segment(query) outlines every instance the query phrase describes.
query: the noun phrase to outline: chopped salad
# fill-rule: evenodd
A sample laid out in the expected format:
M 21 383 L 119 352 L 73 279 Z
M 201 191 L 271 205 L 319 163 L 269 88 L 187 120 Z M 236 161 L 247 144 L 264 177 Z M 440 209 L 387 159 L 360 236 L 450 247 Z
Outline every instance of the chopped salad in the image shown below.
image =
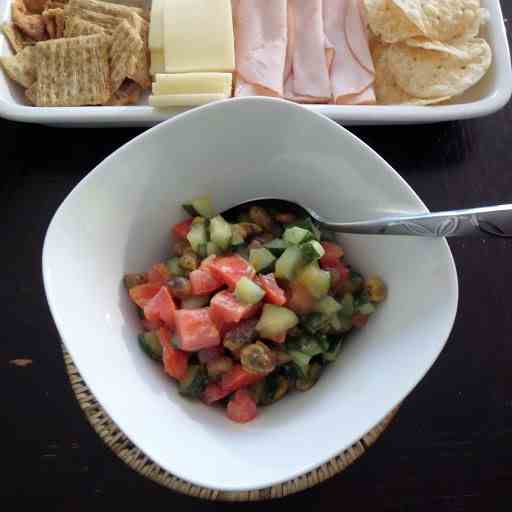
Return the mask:
M 310 217 L 301 218 L 296 213 L 255 204 L 237 213 L 233 219 L 216 214 L 208 197 L 194 199 L 182 206 L 191 217 L 172 227 L 172 256 L 167 261 L 155 263 L 147 272 L 127 274 L 123 278 L 130 297 L 137 307 L 143 330 L 138 338 L 140 346 L 149 357 L 162 363 L 165 372 L 178 383 L 180 393 L 210 405 L 218 402 L 226 405 L 227 417 L 236 422 L 248 422 L 256 417 L 258 406 L 273 404 L 292 390 L 307 391 L 318 381 L 325 367 L 336 360 L 347 337 L 352 330 L 364 327 L 380 302 L 386 298 L 386 286 L 378 276 L 366 278 L 344 261 L 344 250 L 329 233 L 321 232 Z

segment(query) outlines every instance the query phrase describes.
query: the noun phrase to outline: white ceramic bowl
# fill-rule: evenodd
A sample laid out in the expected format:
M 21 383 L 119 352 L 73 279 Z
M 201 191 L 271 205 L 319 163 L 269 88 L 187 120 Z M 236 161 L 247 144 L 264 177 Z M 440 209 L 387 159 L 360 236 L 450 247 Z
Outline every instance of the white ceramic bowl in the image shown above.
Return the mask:
M 499 0 L 481 0 L 482 6 L 488 9 L 490 14 L 489 22 L 482 30 L 482 34 L 492 47 L 494 59 L 491 68 L 483 80 L 460 97 L 455 98 L 448 104 L 433 107 L 403 106 L 364 106 L 312 105 L 305 107 L 348 125 L 416 124 L 477 118 L 491 114 L 502 108 L 509 101 L 512 91 L 512 72 L 506 27 Z M 12 83 L 0 69 L 0 117 L 25 122 L 29 122 L 59 126 L 88 126 L 101 127 L 138 126 L 152 126 L 185 110 L 181 108 L 158 110 L 148 106 L 146 94 L 137 105 L 121 107 L 65 107 L 49 108 L 28 106 L 21 87 Z M 9 20 L 11 0 L 0 0 L 0 20 Z M 5 39 L 0 33 L 0 55 L 12 53 Z
M 49 304 L 60 334 L 89 387 L 120 428 L 141 449 L 165 469 L 195 484 L 223 490 L 243 490 L 260 488 L 290 479 L 318 466 L 360 438 L 406 397 L 437 358 L 450 332 L 457 308 L 458 291 L 456 270 L 446 241 L 437 239 L 358 236 L 342 237 L 348 260 L 363 271 L 380 273 L 389 285 L 389 297 L 364 329 L 352 337 L 339 359 L 309 393 L 294 393 L 273 407 L 262 408 L 257 420 L 243 426 L 229 421 L 222 410 L 182 398 L 162 370 L 142 353 L 137 345 L 138 319 L 120 280 L 125 271 L 141 271 L 168 254 L 170 225 L 185 217 L 179 206 L 185 199 L 210 192 L 220 209 L 255 196 L 279 196 L 309 204 L 321 214 L 346 220 L 363 219 L 392 212 L 426 212 L 424 204 L 392 168 L 352 134 L 331 121 L 300 106 L 274 99 L 248 98 L 217 103 L 181 115 L 138 136 L 102 162 L 71 193 L 55 214 L 47 233 L 43 256 L 44 283 Z

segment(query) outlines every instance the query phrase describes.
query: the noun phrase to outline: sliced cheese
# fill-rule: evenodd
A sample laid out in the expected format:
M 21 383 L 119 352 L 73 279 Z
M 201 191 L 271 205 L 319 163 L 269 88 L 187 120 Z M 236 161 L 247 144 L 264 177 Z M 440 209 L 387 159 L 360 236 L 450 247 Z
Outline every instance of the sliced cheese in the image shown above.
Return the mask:
M 156 74 L 156 83 L 153 83 L 153 94 L 159 95 L 174 94 L 200 94 L 217 93 L 231 95 L 232 83 L 232 73 L 218 73 L 212 72 L 210 73 L 188 73 L 166 74 Z
M 227 98 L 226 94 L 217 93 L 213 94 L 177 94 L 155 95 L 149 96 L 149 105 L 158 108 L 174 107 L 197 106 Z
M 153 0 L 152 3 L 150 21 L 148 44 L 150 50 L 159 50 L 163 51 L 164 45 L 164 8 L 165 0 Z
M 164 36 L 165 72 L 170 73 L 201 71 L 224 71 L 231 72 L 235 69 L 234 40 L 232 17 L 231 0 L 166 0 L 164 4 Z
M 165 71 L 164 52 L 157 50 L 151 50 L 151 57 L 150 74 L 154 76 Z

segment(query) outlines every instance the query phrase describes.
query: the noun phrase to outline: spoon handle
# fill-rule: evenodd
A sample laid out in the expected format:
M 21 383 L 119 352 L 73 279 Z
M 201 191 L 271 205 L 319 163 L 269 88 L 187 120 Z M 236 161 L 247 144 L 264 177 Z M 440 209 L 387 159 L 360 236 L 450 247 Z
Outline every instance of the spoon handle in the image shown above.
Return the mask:
M 512 238 L 512 204 L 497 206 L 423 214 L 388 217 L 375 220 L 346 223 L 322 223 L 325 228 L 338 232 L 364 234 L 380 234 L 436 237 L 477 236 L 483 238 Z

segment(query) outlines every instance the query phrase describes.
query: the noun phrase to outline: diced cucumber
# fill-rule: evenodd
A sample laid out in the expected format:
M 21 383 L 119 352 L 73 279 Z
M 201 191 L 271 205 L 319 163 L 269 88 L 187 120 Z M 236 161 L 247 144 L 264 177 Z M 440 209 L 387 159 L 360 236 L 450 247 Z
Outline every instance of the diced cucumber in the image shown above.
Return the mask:
M 302 253 L 299 247 L 295 246 L 289 246 L 283 253 L 275 263 L 275 277 L 290 280 L 294 278 L 298 270 L 303 264 Z
M 345 293 L 342 300 L 340 306 L 341 304 L 340 314 L 347 317 L 351 317 L 353 315 L 354 311 L 354 298 L 352 294 L 350 293 Z
M 374 305 L 369 302 L 361 304 L 357 309 L 357 312 L 368 316 L 374 313 L 376 309 Z
M 339 337 L 334 340 L 331 343 L 328 351 L 327 351 L 322 355 L 322 359 L 327 363 L 335 361 L 341 351 L 343 339 L 342 337 Z
M 265 304 L 263 308 L 263 312 L 256 326 L 256 329 L 262 337 L 271 337 L 279 336 L 297 325 L 298 321 L 297 315 L 292 311 L 284 307 L 270 304 Z
M 306 391 L 312 388 L 316 383 L 319 379 L 323 369 L 320 363 L 314 361 L 310 366 L 308 375 L 306 377 L 297 379 L 295 383 L 296 388 L 300 391 Z
M 309 372 L 309 364 L 311 360 L 311 356 L 299 351 L 291 350 L 289 353 L 296 368 L 300 377 L 307 377 Z
M 346 316 L 340 313 L 337 315 L 338 321 L 337 323 L 336 321 L 336 329 L 332 330 L 337 333 L 342 333 L 350 331 L 352 327 L 352 316 Z
M 314 338 L 310 336 L 302 336 L 299 338 L 294 338 L 286 342 L 287 351 L 298 351 L 312 357 L 319 354 L 323 353 L 324 351 L 322 347 L 318 341 Z
M 330 327 L 330 317 L 326 315 L 319 313 L 313 313 L 301 318 L 301 324 L 308 332 L 312 334 L 325 333 L 329 331 Z
M 218 255 L 222 254 L 222 250 L 217 246 L 218 245 L 214 242 L 211 241 L 207 243 L 206 248 L 206 255 L 209 256 L 214 255 Z
M 321 237 L 321 233 L 319 229 L 310 217 L 306 217 L 295 222 L 288 227 L 299 227 L 303 229 L 308 230 L 313 236 L 316 240 L 320 241 Z
M 182 205 L 183 209 L 190 215 L 193 217 L 199 216 L 203 217 L 208 218 L 215 216 L 215 212 L 211 204 L 211 200 L 209 196 L 199 197 L 187 202 Z
M 138 338 L 139 344 L 141 348 L 147 355 L 153 359 L 158 361 L 162 359 L 162 348 L 156 331 L 147 332 L 139 334 Z
M 194 222 L 191 226 L 189 233 L 187 234 L 187 238 L 191 245 L 193 252 L 199 253 L 203 249 L 199 246 L 206 246 L 208 240 L 208 236 L 205 222 Z
M 330 347 L 331 344 L 328 336 L 323 334 L 321 334 L 316 336 L 316 340 L 319 344 L 324 352 L 328 351 Z
M 332 297 L 328 295 L 321 299 L 316 303 L 314 307 L 314 311 L 327 315 L 333 315 L 341 310 L 341 305 Z
M 304 267 L 299 274 L 297 280 L 306 287 L 314 298 L 319 299 L 323 297 L 328 293 L 330 286 L 330 273 L 319 268 L 317 262 L 313 262 Z
M 199 309 L 205 307 L 209 304 L 210 298 L 207 294 L 202 296 L 192 296 L 185 298 L 181 300 L 181 309 Z
M 180 266 L 179 259 L 178 257 L 171 257 L 166 263 L 168 269 L 171 275 L 171 276 L 175 276 L 180 277 L 187 275 L 186 274 L 185 270 Z
M 298 245 L 309 241 L 314 238 L 312 233 L 306 229 L 296 226 L 288 228 L 284 231 L 283 237 L 284 241 L 294 245 Z
M 324 248 L 322 246 L 317 240 L 312 240 L 300 246 L 301 247 L 303 259 L 305 263 L 309 263 L 318 260 L 324 256 L 325 252 Z
M 251 280 L 245 276 L 244 276 L 238 280 L 235 290 L 235 295 L 238 301 L 239 301 L 243 304 L 248 304 L 250 305 L 258 303 L 265 295 L 265 291 L 259 286 Z
M 199 397 L 199 396 L 204 389 L 207 383 L 208 379 L 206 373 L 203 368 L 199 365 L 190 365 L 188 368 L 186 377 L 179 384 L 179 390 L 180 394 L 191 397 L 195 398 Z
M 281 256 L 286 249 L 290 246 L 290 244 L 284 240 L 279 238 L 276 238 L 264 244 L 264 247 L 277 257 Z
M 364 288 L 359 294 L 355 296 L 354 301 L 354 309 L 359 313 L 366 315 L 370 315 L 374 313 L 376 309 L 374 305 L 371 303 L 368 291 Z
M 255 268 L 256 272 L 260 272 L 273 264 L 276 258 L 268 249 L 262 248 L 257 248 L 255 249 L 251 249 L 249 255 L 249 261 L 254 268 Z
M 215 243 L 221 250 L 226 250 L 230 246 L 232 237 L 232 231 L 231 226 L 222 216 L 218 215 L 210 219 L 210 235 L 211 241 Z

